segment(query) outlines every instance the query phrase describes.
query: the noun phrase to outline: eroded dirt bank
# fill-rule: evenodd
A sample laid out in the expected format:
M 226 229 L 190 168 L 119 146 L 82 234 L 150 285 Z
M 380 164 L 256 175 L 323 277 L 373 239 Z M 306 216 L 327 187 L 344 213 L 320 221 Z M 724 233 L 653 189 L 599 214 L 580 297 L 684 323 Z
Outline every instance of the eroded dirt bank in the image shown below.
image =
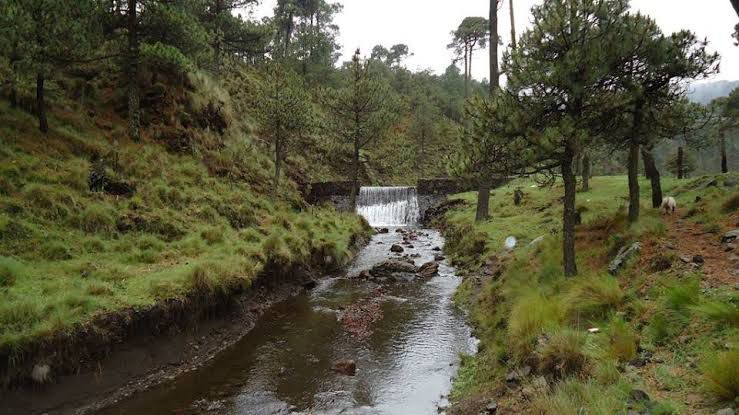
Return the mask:
M 220 292 L 194 292 L 182 299 L 163 301 L 145 310 L 128 309 L 118 313 L 103 315 L 69 333 L 60 333 L 45 343 L 36 345 L 31 351 L 13 361 L 7 356 L 0 356 L 3 365 L 0 372 L 6 387 L 0 391 L 0 414 L 83 414 L 92 413 L 134 394 L 172 380 L 185 373 L 195 370 L 243 338 L 254 326 L 259 317 L 273 305 L 314 286 L 315 276 L 325 275 L 329 267 L 324 264 L 315 272 L 297 267 L 263 274 L 250 288 L 235 286 Z M 49 367 L 49 374 L 45 384 L 34 384 L 29 378 L 35 367 Z M 366 244 L 365 238 L 357 238 L 352 250 L 356 251 Z

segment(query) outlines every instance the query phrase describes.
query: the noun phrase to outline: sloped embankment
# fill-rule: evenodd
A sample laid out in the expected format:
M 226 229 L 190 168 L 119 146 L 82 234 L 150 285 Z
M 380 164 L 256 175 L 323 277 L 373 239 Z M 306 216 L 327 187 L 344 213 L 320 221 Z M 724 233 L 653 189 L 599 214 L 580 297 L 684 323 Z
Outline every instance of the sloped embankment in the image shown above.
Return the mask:
M 596 177 L 591 191 L 578 194 L 578 210 L 583 220 L 577 231 L 579 276 L 569 279 L 562 276 L 560 245 L 561 187 L 540 189 L 525 181 L 497 190 L 491 201 L 492 220 L 483 224 L 474 224 L 474 194 L 460 195 L 465 204 L 450 210 L 439 223 L 448 238 L 447 250 L 455 263 L 466 268 L 466 279 L 457 294 L 457 302 L 468 310 L 481 344 L 479 354 L 463 359 L 463 366 L 455 382 L 452 413 L 526 413 L 549 414 L 589 413 L 710 414 L 731 406 L 739 393 L 737 337 L 738 319 L 736 286 L 739 257 L 735 244 L 721 238 L 739 225 L 736 174 L 681 181 L 666 179 L 665 193 L 676 197 L 680 209 L 675 217 L 666 218 L 644 205 L 641 221 L 629 226 L 625 218 L 626 179 L 622 177 Z M 614 276 L 608 273 L 609 264 L 620 251 L 637 243 L 640 248 Z M 518 238 L 518 247 L 510 252 L 503 249 L 503 242 L 510 234 Z M 525 192 L 521 206 L 514 206 L 512 194 L 517 187 Z M 649 200 L 649 186 L 644 182 L 642 200 Z
M 349 262 L 369 230 L 365 222 L 353 215 L 340 214 L 330 209 L 307 208 L 293 182 L 285 181 L 274 197 L 269 185 L 271 163 L 240 123 L 228 123 L 219 128 L 193 129 L 185 150 L 152 136 L 141 143 L 125 141 L 125 124 L 106 105 L 94 110 L 70 102 L 68 108 L 54 111 L 49 135 L 38 134 L 32 115 L 0 105 L 0 349 L 0 381 L 5 389 L 34 383 L 55 384 L 69 374 L 99 368 L 98 363 L 136 337 L 165 337 L 202 323 L 206 317 L 240 314 L 240 309 L 259 309 L 259 298 L 269 299 L 265 292 L 281 286 L 300 286 L 308 277 L 339 269 Z M 43 386 L 33 399 L 55 394 L 53 387 Z

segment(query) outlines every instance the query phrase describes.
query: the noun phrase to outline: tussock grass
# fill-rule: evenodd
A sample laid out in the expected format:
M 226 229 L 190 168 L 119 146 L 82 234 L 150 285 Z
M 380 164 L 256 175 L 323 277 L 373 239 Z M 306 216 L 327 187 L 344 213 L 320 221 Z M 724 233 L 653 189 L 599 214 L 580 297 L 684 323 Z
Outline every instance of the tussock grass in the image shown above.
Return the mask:
M 3 257 L 0 256 L 0 288 L 12 286 L 20 276 L 22 269 L 22 264 L 15 260 L 11 258 Z
M 593 381 L 582 381 L 574 379 L 567 379 L 557 385 L 553 393 L 549 395 L 542 396 L 533 402 L 534 413 L 552 415 L 577 415 L 585 413 L 597 415 L 610 415 L 625 412 L 627 394 L 625 385 L 603 386 Z
M 311 254 L 329 255 L 338 267 L 350 259 L 349 249 L 353 236 L 370 232 L 366 224 L 352 215 L 338 213 L 331 209 L 303 210 L 304 202 L 294 186 L 286 182 L 278 198 L 273 198 L 270 191 L 271 175 L 269 157 L 237 121 L 222 134 L 199 131 L 197 155 L 169 154 L 156 144 L 127 142 L 122 128 L 115 124 L 113 130 L 99 130 L 83 111 L 55 114 L 48 137 L 38 133 L 33 117 L 0 103 L 0 254 L 0 266 L 16 262 L 24 264 L 0 275 L 0 350 L 17 350 L 20 356 L 28 343 L 90 319 L 97 314 L 133 307 L 148 307 L 158 301 L 181 297 L 204 284 L 214 291 L 237 284 L 249 285 L 262 271 L 269 260 L 277 257 L 300 264 L 318 266 Z M 105 171 L 113 178 L 136 186 L 137 192 L 129 199 L 89 191 L 87 181 L 91 159 L 101 156 L 119 161 Z M 271 258 L 261 253 L 263 244 L 272 237 L 281 240 Z M 228 92 L 217 88 L 198 96 L 200 106 Z M 195 275 L 195 268 L 209 271 L 205 277 Z
M 598 320 L 605 318 L 610 312 L 622 304 L 624 300 L 624 293 L 617 280 L 609 275 L 598 275 L 596 276 L 586 276 L 576 279 L 573 285 L 568 291 L 568 314 L 573 321 L 578 321 L 579 319 Z
M 520 297 L 511 309 L 508 327 L 507 338 L 511 346 L 513 356 L 516 361 L 523 363 L 532 357 L 537 338 L 546 332 L 553 332 L 560 326 L 564 319 L 564 306 L 558 299 L 544 296 L 538 293 L 534 293 Z
M 540 353 L 539 360 L 539 371 L 557 378 L 563 378 L 571 375 L 580 373 L 585 369 L 587 358 L 584 350 L 586 341 L 585 333 L 570 329 L 563 329 L 554 332 L 550 335 L 548 341 Z
M 739 396 L 739 350 L 734 350 L 715 353 L 705 359 L 700 366 L 703 376 L 703 387 L 716 398 L 728 402 L 734 402 Z
M 637 353 L 639 339 L 633 328 L 625 321 L 622 318 L 614 316 L 609 323 L 607 328 L 604 333 L 607 341 L 605 347 L 611 357 L 621 362 L 628 362 L 632 360 L 636 357 Z

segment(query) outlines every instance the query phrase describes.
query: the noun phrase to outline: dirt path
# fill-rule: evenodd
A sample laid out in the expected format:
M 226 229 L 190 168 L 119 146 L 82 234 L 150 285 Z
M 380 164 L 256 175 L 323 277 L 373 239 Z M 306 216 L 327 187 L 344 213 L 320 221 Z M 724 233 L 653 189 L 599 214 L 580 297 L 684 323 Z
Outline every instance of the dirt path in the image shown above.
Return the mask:
M 664 217 L 668 227 L 667 238 L 674 246 L 677 253 L 681 259 L 691 263 L 696 256 L 701 256 L 704 261 L 702 268 L 704 275 L 702 283 L 704 288 L 714 288 L 729 285 L 733 285 L 739 282 L 739 277 L 735 272 L 736 260 L 731 258 L 739 254 L 736 249 L 727 251 L 727 246 L 721 243 L 721 236 L 726 232 L 735 228 L 730 225 L 736 225 L 739 218 L 736 213 L 728 216 L 718 233 L 707 232 L 703 226 L 683 217 L 681 213 Z

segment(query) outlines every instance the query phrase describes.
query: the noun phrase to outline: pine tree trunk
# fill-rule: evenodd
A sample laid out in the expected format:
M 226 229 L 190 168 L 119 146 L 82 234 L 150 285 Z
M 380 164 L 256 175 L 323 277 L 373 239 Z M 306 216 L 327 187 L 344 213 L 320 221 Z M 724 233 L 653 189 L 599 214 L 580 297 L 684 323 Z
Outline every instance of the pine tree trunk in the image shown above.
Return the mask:
M 15 84 L 16 83 L 12 83 L 10 89 L 10 93 L 9 100 L 10 106 L 12 109 L 16 109 L 18 104 L 17 91 Z
M 565 189 L 563 219 L 563 256 L 564 272 L 566 276 L 571 277 L 577 275 L 577 269 L 575 257 L 575 236 L 576 214 L 575 201 L 576 203 L 576 178 L 573 170 L 574 152 L 571 148 L 566 148 L 562 159 L 561 168 Z
M 49 130 L 48 122 L 47 118 L 45 98 L 45 91 L 44 87 L 45 79 L 43 74 L 39 73 L 38 72 L 36 82 L 36 108 L 37 116 L 39 124 L 39 129 L 42 133 L 47 134 Z
M 490 73 L 490 94 L 494 95 L 500 84 L 500 79 L 498 59 L 498 7 L 497 9 L 498 0 L 490 0 L 489 19 L 490 40 L 489 43 Z
M 360 151 L 359 144 L 355 139 L 354 151 L 353 155 L 352 176 L 352 189 L 350 197 L 350 203 L 352 211 L 356 211 L 357 203 L 357 196 L 360 190 L 359 183 L 359 164 Z
M 516 39 L 515 19 L 514 14 L 514 0 L 510 0 L 510 9 L 511 31 L 511 45 L 512 49 L 516 49 L 517 46 Z
M 679 148 L 678 146 L 677 163 L 677 178 L 679 179 L 683 179 L 685 175 L 684 174 L 683 163 L 684 165 L 684 151 L 682 146 L 680 146 Z
M 277 194 L 279 188 L 280 178 L 282 159 L 282 138 L 276 135 L 275 140 L 275 165 L 274 188 L 274 193 Z
M 138 35 L 137 0 L 128 0 L 128 19 L 127 23 L 128 29 L 127 77 L 128 79 L 128 130 L 130 138 L 134 141 L 140 141 L 140 95 L 138 81 L 139 83 L 139 42 Z
M 629 146 L 628 167 L 629 202 L 628 217 L 631 223 L 638 221 L 640 212 L 639 199 L 640 201 L 639 192 L 638 172 L 639 168 L 639 153 L 640 147 L 639 143 L 632 139 Z
M 643 148 L 642 151 L 642 156 L 644 160 L 644 164 L 646 175 L 650 180 L 651 185 L 652 203 L 653 208 L 658 208 L 662 205 L 663 195 L 661 185 L 661 176 L 656 164 L 654 157 L 651 151 Z
M 470 79 L 469 70 L 469 54 L 467 46 L 465 44 L 465 52 L 464 56 L 465 64 L 465 75 L 464 79 L 465 83 L 464 88 L 465 88 L 464 92 L 464 96 L 465 102 L 468 100 L 469 96 L 469 77 Z
M 719 132 L 720 137 L 720 145 L 721 167 L 721 173 L 728 173 L 728 161 L 727 157 L 726 136 L 725 132 L 722 128 Z
M 482 222 L 486 221 L 489 217 L 489 206 L 490 186 L 487 180 L 483 180 L 478 188 L 477 204 L 476 215 L 476 222 Z
M 582 191 L 585 192 L 589 191 L 589 181 L 591 172 L 591 168 L 590 159 L 588 153 L 584 152 L 582 160 Z

